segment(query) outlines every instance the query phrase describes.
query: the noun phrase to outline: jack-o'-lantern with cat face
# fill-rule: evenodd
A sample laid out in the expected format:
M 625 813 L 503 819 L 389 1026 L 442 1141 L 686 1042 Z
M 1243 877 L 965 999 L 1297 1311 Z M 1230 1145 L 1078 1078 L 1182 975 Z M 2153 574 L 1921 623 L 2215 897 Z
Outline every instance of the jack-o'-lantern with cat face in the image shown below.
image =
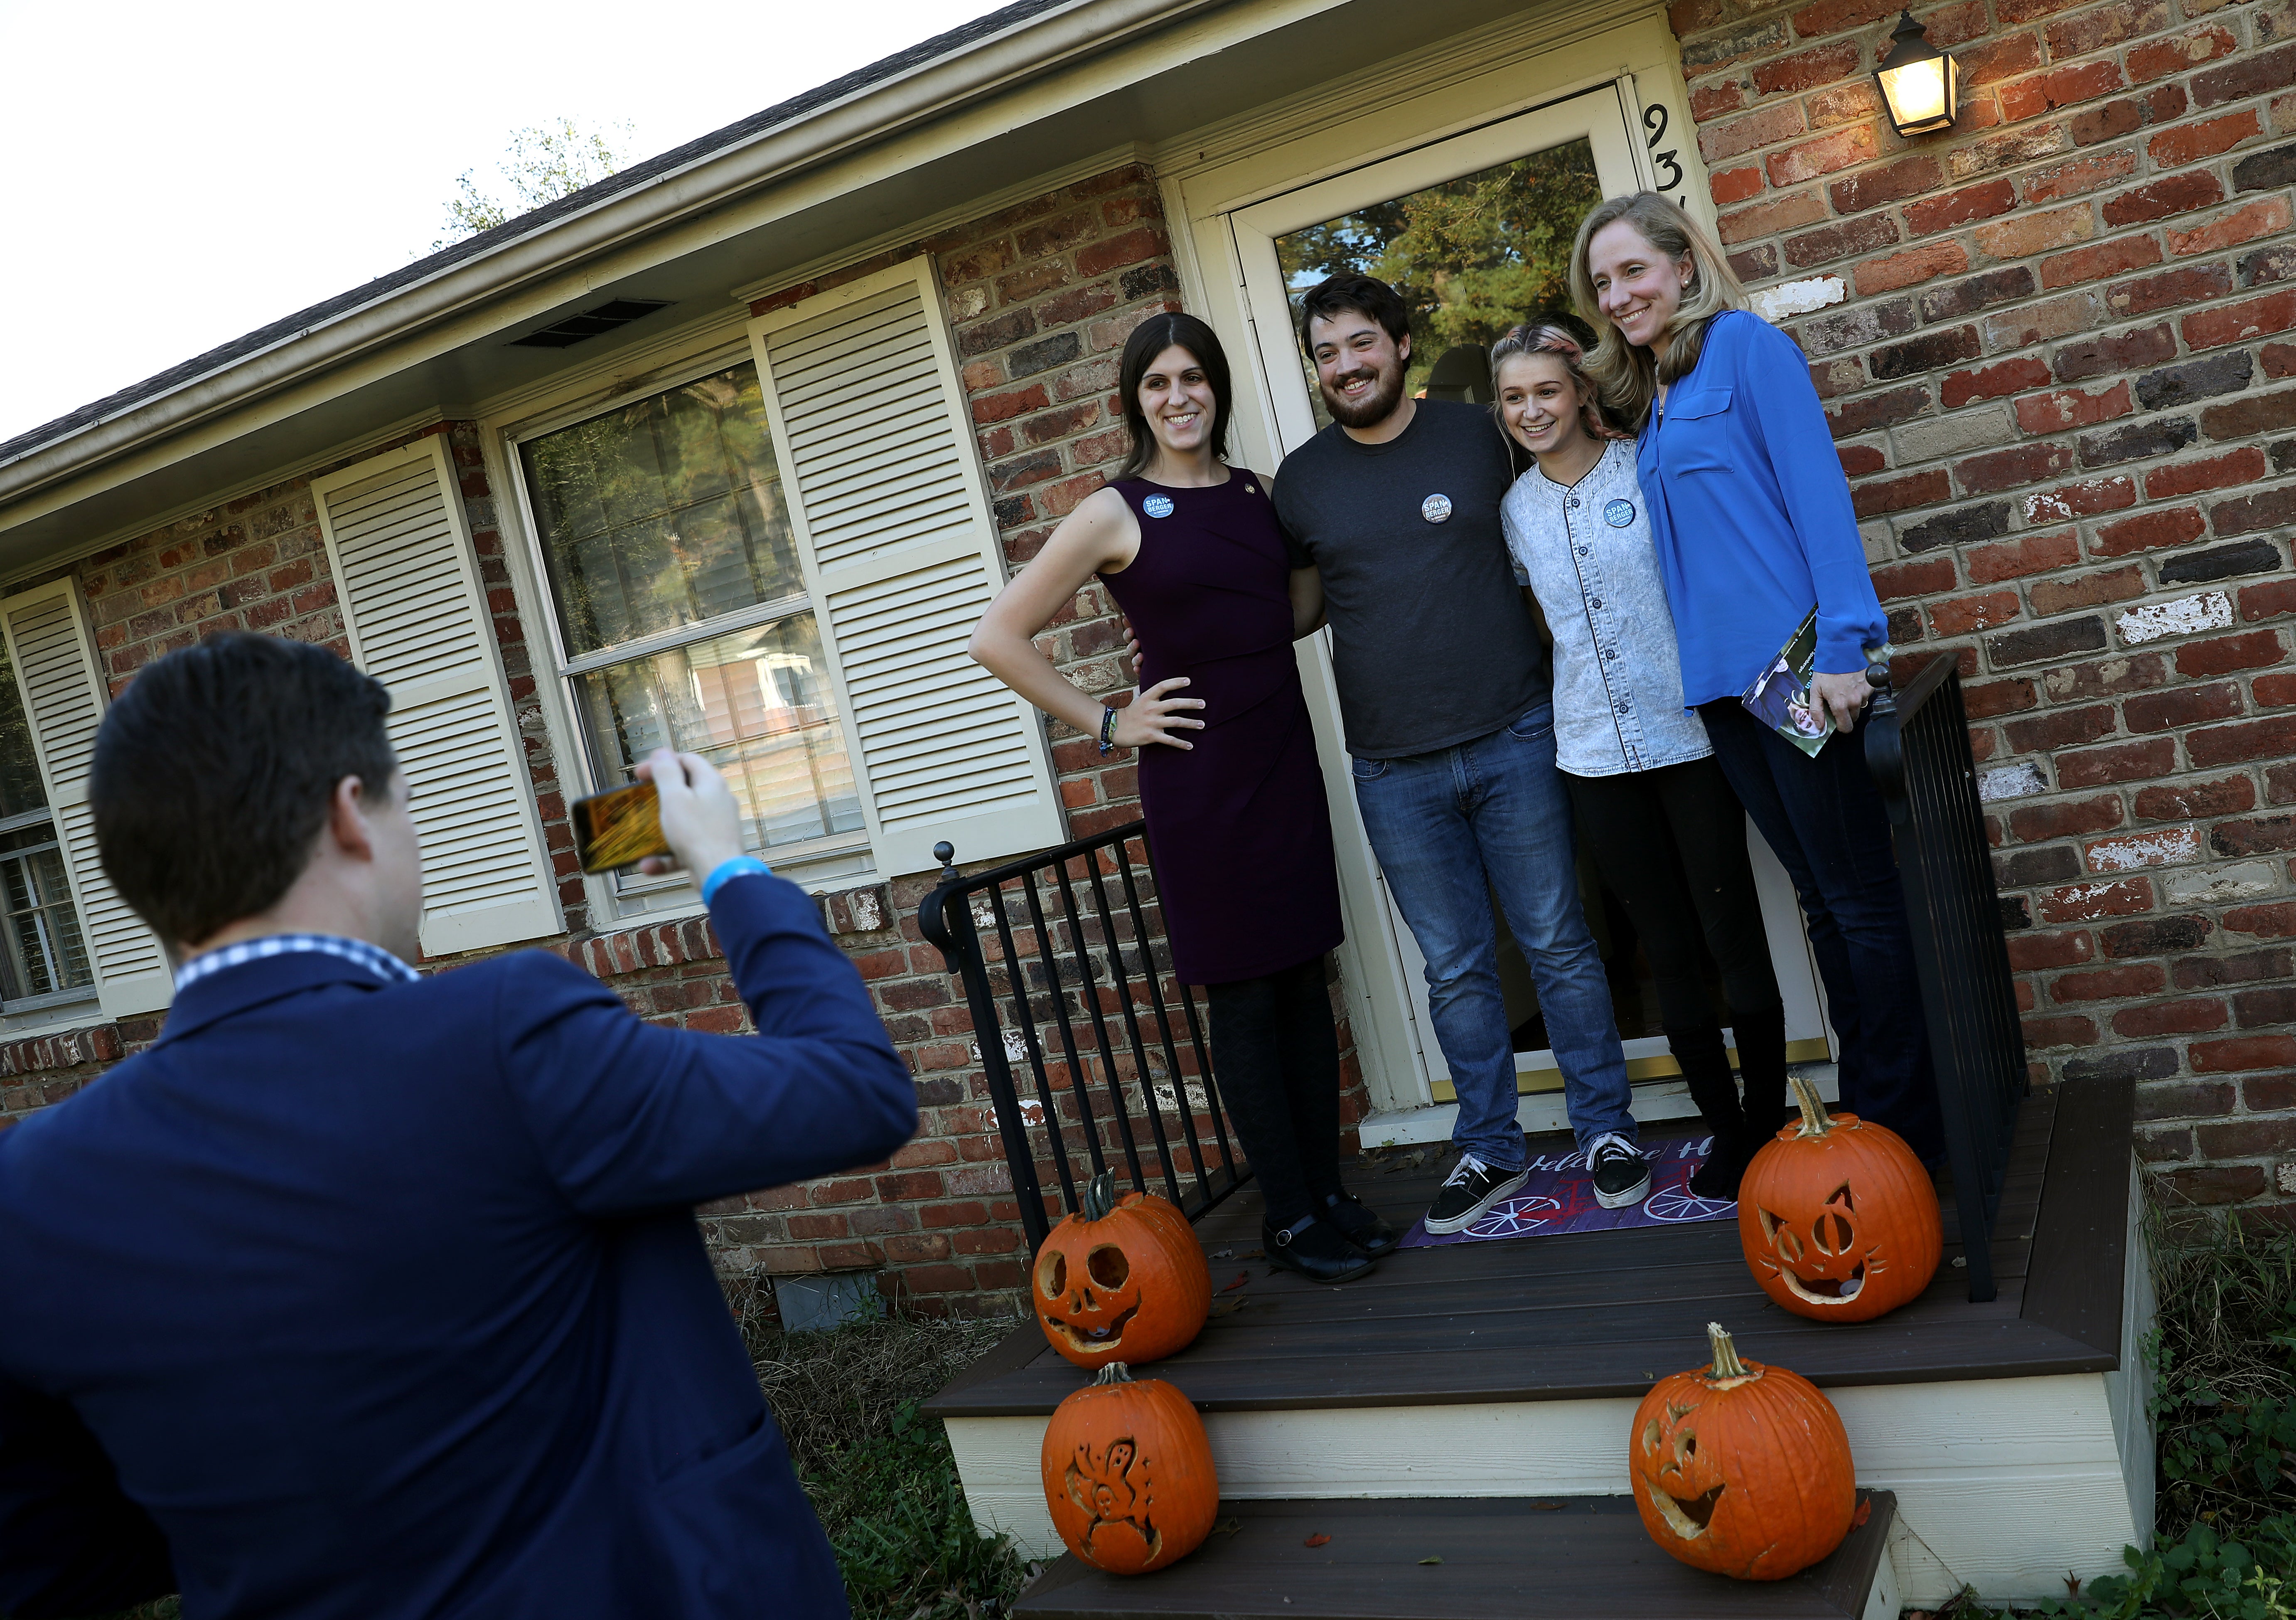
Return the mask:
M 1829 1115 L 1813 1088 L 1798 1077 L 1793 1082 L 1803 1116 L 1764 1146 L 1744 1172 L 1738 1193 L 1738 1218 L 1742 1251 L 1756 1281 L 1771 1299 L 1789 1312 L 1816 1320 L 1851 1322 L 1873 1320 L 1919 1295 L 1931 1281 L 1942 1257 L 1942 1226 L 1938 1200 L 1928 1173 L 1903 1139 L 1887 1129 L 1849 1114 Z
M 1209 1265 L 1186 1219 L 1165 1199 L 1136 1192 L 1114 1198 L 1112 1172 L 1103 1172 L 1088 1185 L 1080 1208 L 1048 1234 L 1031 1271 L 1031 1292 L 1040 1325 L 1052 1346 L 1072 1363 L 1093 1369 L 1118 1361 L 1137 1364 L 1172 1355 L 1193 1341 L 1208 1319 L 1211 1295 Z

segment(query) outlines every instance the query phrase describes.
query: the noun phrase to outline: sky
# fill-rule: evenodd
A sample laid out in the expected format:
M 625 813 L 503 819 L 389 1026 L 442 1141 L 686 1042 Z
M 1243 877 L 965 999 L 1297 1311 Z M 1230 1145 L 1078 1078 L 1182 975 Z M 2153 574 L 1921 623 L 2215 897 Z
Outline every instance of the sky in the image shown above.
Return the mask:
M 667 150 L 1006 4 L 1008 0 L 842 0 L 832 5 L 781 0 L 685 0 L 660 9 L 590 0 L 474 0 L 412 10 L 239 0 L 62 5 L 50 0 L 0 0 L 0 150 L 9 154 L 0 250 L 0 306 L 12 316 L 0 347 L 0 441 L 426 253 L 441 235 L 458 174 L 506 199 L 510 190 L 496 169 L 516 128 L 571 118 L 594 127 L 628 123 L 631 161 Z

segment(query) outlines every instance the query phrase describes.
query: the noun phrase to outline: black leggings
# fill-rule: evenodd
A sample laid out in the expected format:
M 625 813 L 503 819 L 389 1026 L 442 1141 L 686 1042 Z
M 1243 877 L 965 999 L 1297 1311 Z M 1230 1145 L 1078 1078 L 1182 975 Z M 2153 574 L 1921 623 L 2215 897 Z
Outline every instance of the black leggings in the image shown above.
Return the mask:
M 1710 757 L 1672 766 L 1599 777 L 1566 777 L 1578 835 L 1607 884 L 1618 895 L 1639 934 L 1655 979 L 1663 1024 L 1677 1047 L 1700 1032 L 1719 1030 L 1703 983 L 1701 939 L 1718 966 L 1734 1024 L 1779 1016 L 1781 1000 L 1748 853 L 1745 813 L 1715 760 Z
M 1319 957 L 1272 974 L 1206 987 L 1210 1007 L 1211 1060 L 1219 1094 L 1262 1189 L 1267 1222 L 1280 1229 L 1322 1208 L 1326 1196 L 1342 1190 L 1338 1167 L 1339 1089 L 1338 1045 L 1326 982 L 1325 958 Z

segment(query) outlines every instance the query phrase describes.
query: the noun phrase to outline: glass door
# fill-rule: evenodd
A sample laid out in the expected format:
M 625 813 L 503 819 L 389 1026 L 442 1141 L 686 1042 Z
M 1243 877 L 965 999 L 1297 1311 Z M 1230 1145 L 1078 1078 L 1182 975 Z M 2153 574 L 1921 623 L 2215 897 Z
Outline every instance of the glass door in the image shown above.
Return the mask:
M 1492 398 L 1487 347 L 1515 322 L 1570 309 L 1567 263 L 1578 221 L 1602 199 L 1639 187 L 1620 87 L 1604 86 L 1243 208 L 1228 215 L 1257 350 L 1286 452 L 1311 437 L 1329 422 L 1297 338 L 1297 299 L 1319 280 L 1344 269 L 1374 275 L 1394 286 L 1412 310 L 1413 356 L 1406 386 L 1414 396 L 1488 404 Z M 1587 916 L 1602 950 L 1632 1074 L 1657 1082 L 1679 1073 L 1660 1032 L 1651 974 L 1623 909 L 1582 859 L 1578 878 Z M 1828 1056 L 1820 994 L 1789 881 L 1750 826 L 1749 835 L 1787 1010 L 1791 1055 L 1800 1061 Z M 1523 1093 L 1560 1092 L 1529 966 L 1499 919 L 1500 968 Z M 1427 1102 L 1454 1099 L 1428 1016 L 1423 960 L 1382 881 L 1378 898 L 1405 966 Z

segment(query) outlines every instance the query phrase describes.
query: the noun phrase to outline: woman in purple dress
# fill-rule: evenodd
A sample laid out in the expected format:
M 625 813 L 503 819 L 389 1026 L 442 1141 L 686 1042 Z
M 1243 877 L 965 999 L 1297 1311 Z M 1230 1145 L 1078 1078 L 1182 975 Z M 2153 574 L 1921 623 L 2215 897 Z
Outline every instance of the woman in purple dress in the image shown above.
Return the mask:
M 1229 369 L 1216 335 L 1196 317 L 1169 312 L 1136 327 L 1121 358 L 1119 392 L 1132 447 L 1117 479 L 1082 501 L 989 607 L 971 641 L 972 655 L 1037 706 L 1113 750 L 1138 749 L 1140 792 L 1177 977 L 1207 987 L 1214 1076 L 1266 1200 L 1266 1252 L 1272 1262 L 1327 1283 L 1359 1276 L 1399 1241 L 1394 1230 L 1342 1188 L 1338 1168 L 1338 1055 L 1324 960 L 1343 935 L 1326 800 L 1292 642 L 1322 623 L 1321 588 L 1316 571 L 1291 569 L 1264 477 L 1224 461 L 1230 412 Z M 1058 673 L 1032 640 L 1095 574 L 1117 600 L 1147 647 L 1139 689 L 1123 707 L 1103 704 Z

